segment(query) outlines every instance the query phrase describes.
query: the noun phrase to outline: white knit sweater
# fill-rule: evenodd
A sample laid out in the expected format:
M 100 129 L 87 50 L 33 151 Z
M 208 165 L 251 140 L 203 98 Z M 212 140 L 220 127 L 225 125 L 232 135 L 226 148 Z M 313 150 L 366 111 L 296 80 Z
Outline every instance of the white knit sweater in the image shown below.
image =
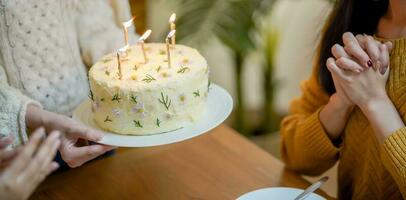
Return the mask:
M 127 0 L 118 0 L 114 1 L 102 0 L 43 0 L 39 1 L 25 0 L 0 0 L 0 135 L 6 135 L 13 134 L 15 139 L 13 146 L 17 146 L 27 140 L 25 120 L 25 113 L 27 104 L 32 103 L 42 106 L 46 110 L 69 115 L 88 95 L 89 91 L 87 75 L 87 67 L 102 56 L 124 45 L 122 29 L 115 22 L 124 19 L 115 19 L 112 7 L 119 4 L 128 6 Z M 127 6 L 119 15 L 123 18 L 129 18 L 129 10 Z

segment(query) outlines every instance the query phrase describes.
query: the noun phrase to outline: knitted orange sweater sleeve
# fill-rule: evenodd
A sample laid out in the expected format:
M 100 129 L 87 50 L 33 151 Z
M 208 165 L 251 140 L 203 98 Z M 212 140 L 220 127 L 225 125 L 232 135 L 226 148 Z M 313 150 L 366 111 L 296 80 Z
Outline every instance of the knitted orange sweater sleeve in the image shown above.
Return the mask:
M 384 165 L 389 172 L 397 183 L 398 187 L 401 192 L 404 199 L 406 199 L 406 128 L 402 128 L 397 131 L 387 138 L 382 146 L 381 151 L 381 157 Z
M 322 108 L 329 101 L 329 96 L 322 89 L 318 81 L 317 70 L 314 70 L 310 79 L 303 82 L 301 86 L 302 92 L 302 96 L 299 98 L 292 101 L 290 109 L 291 109 L 290 114 L 281 122 L 282 148 L 282 158 L 287 166 L 289 168 L 298 172 L 311 175 L 317 175 L 322 173 L 334 165 L 338 158 L 339 149 L 334 145 L 325 132 L 319 119 L 319 113 Z

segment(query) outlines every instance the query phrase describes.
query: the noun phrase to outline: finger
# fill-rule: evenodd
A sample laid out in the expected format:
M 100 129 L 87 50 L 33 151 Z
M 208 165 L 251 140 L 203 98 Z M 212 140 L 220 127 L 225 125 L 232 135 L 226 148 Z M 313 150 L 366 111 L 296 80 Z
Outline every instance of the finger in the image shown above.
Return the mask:
M 10 175 L 11 177 L 15 177 L 19 174 L 20 174 L 22 170 L 26 168 L 37 148 L 40 142 L 45 135 L 45 129 L 42 127 L 34 131 L 34 132 L 28 143 L 23 148 L 20 153 L 12 163 L 10 167 L 10 170 L 7 170 L 7 175 Z
M 1 138 L 0 141 L 0 149 L 4 149 L 5 148 L 12 143 L 13 139 L 13 138 L 10 134 L 9 136 Z
M 45 173 L 40 175 L 41 174 L 37 174 L 36 180 L 35 182 L 39 183 L 43 181 L 43 179 L 56 170 L 61 166 L 57 163 L 58 162 L 53 161 L 52 162 L 48 164 L 45 168 Z
M 103 136 L 103 132 L 94 130 L 89 128 L 81 123 L 76 121 L 71 118 L 65 116 L 52 113 L 49 114 L 52 116 L 50 120 L 50 124 L 53 124 L 54 129 L 61 131 L 62 133 L 66 133 L 70 137 L 77 137 L 96 142 L 101 140 Z
M 347 80 L 348 82 L 349 78 L 345 75 L 344 71 L 341 70 L 337 65 L 334 59 L 332 58 L 330 58 L 328 59 L 326 64 L 329 71 L 336 77 L 340 79 Z
M 45 173 L 41 174 L 37 174 L 37 176 L 33 179 L 32 183 L 33 185 L 37 185 L 41 182 L 50 174 L 56 170 L 60 167 L 58 163 L 54 161 L 50 163 L 46 166 L 45 171 Z
M 36 173 L 32 179 L 28 180 L 25 183 L 26 188 L 27 186 L 27 190 L 33 192 L 42 181 L 50 174 L 54 171 L 59 168 L 59 164 L 55 162 L 50 162 L 41 173 Z
M 21 145 L 20 147 L 18 147 L 8 151 L 6 151 L 6 153 L 2 155 L 3 159 L 1 160 L 0 167 L 0 171 L 6 167 L 10 166 L 11 162 L 12 163 L 19 153 L 21 149 Z
M 79 122 L 72 120 L 74 119 L 67 118 L 63 124 L 70 135 L 75 137 L 96 142 L 101 140 L 103 138 L 104 134 L 103 132 L 90 128 L 86 126 Z
M 362 66 L 361 66 L 356 62 L 351 59 L 342 57 L 342 58 L 339 59 L 335 61 L 336 65 L 340 68 L 346 70 L 352 71 L 358 73 L 362 72 L 363 71 Z
M 48 175 L 56 170 L 60 167 L 58 163 L 54 161 L 52 162 L 48 165 L 48 171 L 47 175 Z
M 28 167 L 21 173 L 22 180 L 23 182 L 27 182 L 32 184 L 36 184 L 39 179 L 43 179 L 47 174 L 48 176 L 49 169 L 49 165 L 54 157 L 55 157 L 56 152 L 60 144 L 60 140 L 59 139 L 60 133 L 57 131 L 53 131 L 46 139 L 39 148 L 37 153 L 36 154 L 31 160 Z
M 390 64 L 383 70 L 385 71 L 381 71 L 381 73 L 383 76 L 385 80 L 389 80 L 388 79 L 390 72 Z
M 66 163 L 71 167 L 76 167 L 80 166 L 86 162 L 95 158 L 105 153 L 106 152 L 111 150 L 115 148 L 115 147 L 108 146 L 104 145 L 89 145 L 91 146 L 79 147 L 71 147 L 70 149 L 66 150 L 69 155 L 66 156 L 62 155 L 63 158 Z
M 374 69 L 377 69 L 376 62 L 379 60 L 380 56 L 380 51 L 379 49 L 380 43 L 378 43 L 370 36 L 369 35 L 366 39 L 366 50 L 374 65 L 373 64 Z
M 369 37 L 373 38 L 373 39 L 377 45 L 381 44 L 381 42 L 375 39 L 371 36 L 364 34 L 360 35 L 362 34 L 359 34 L 355 36 L 359 44 L 362 49 L 366 50 L 366 48 L 367 38 Z
M 53 161 L 54 162 L 49 163 L 43 168 L 41 173 L 36 173 L 32 179 L 31 180 L 27 180 L 29 181 L 28 183 L 32 186 L 33 190 L 50 174 L 59 168 L 59 164 L 57 162 Z
M 337 44 L 333 45 L 333 46 L 331 50 L 333 55 L 336 59 L 338 59 L 342 57 L 350 58 L 350 57 L 346 52 L 344 48 L 345 47 L 340 46 L 342 45 Z
M 337 80 L 336 74 L 335 73 L 331 73 L 333 82 L 336 90 L 337 91 L 341 90 L 341 86 L 339 82 Z
M 382 64 L 380 60 L 377 62 L 377 69 L 379 70 L 380 74 L 385 76 L 386 72 L 390 70 L 388 70 L 389 68 L 389 58 L 382 58 L 381 60 L 384 60 L 382 61 L 386 63 L 384 64 Z M 386 50 L 384 49 L 388 48 L 384 45 L 382 45 L 386 47 L 383 47 L 384 51 Z M 384 55 L 383 57 L 385 57 Z
M 385 66 L 389 65 L 390 60 L 390 56 L 389 54 L 390 50 L 389 50 L 387 45 L 383 44 L 382 43 L 379 47 L 380 55 L 379 54 L 379 59 L 381 62 L 383 66 Z
M 388 49 L 389 52 L 391 52 L 393 48 L 393 43 L 389 41 L 385 42 L 384 44 Z
M 17 154 L 17 150 L 16 152 L 13 148 L 12 150 L 0 150 L 0 170 L 7 166 L 9 166 L 11 160 L 13 160 Z
M 76 132 L 76 136 L 82 139 L 88 140 L 90 141 L 97 142 L 101 140 L 103 138 L 104 134 L 103 132 L 93 129 L 81 124 L 78 128 Z
M 359 44 L 362 49 L 366 49 L 366 44 L 365 46 L 366 40 L 366 35 L 357 34 L 356 36 L 355 36 Z
M 379 60 L 378 60 L 375 65 L 376 67 L 373 69 L 379 71 L 382 76 L 385 72 L 386 70 L 386 67 L 383 66 Z
M 42 163 L 41 167 L 44 168 L 49 165 L 54 157 L 55 157 L 57 150 L 59 147 L 61 142 L 59 138 L 60 136 L 60 132 L 58 131 L 53 131 L 48 137 L 42 145 L 33 159 L 41 163 Z
M 367 67 L 372 67 L 372 62 L 367 53 L 362 49 L 354 35 L 351 33 L 347 32 L 343 34 L 343 41 L 345 45 L 345 47 L 344 48 L 349 55 L 356 58 L 362 66 Z
M 17 155 L 18 151 L 14 149 L 10 150 L 1 150 L 0 152 L 1 162 L 6 162 L 6 161 L 11 159 L 15 157 Z

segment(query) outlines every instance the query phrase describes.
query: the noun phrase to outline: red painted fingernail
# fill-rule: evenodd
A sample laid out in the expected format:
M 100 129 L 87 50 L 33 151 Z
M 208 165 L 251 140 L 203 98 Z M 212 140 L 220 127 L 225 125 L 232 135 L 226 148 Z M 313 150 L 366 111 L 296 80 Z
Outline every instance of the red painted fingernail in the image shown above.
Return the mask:
M 372 61 L 370 60 L 369 59 L 367 63 L 368 67 L 372 67 L 373 65 Z

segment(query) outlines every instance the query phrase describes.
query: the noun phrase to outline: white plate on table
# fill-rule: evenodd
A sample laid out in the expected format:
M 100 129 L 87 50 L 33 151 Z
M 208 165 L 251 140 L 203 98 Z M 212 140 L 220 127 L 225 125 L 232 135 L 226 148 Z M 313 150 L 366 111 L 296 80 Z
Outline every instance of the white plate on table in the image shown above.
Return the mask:
M 300 189 L 284 187 L 274 187 L 272 188 L 265 188 L 256 190 L 245 194 L 237 198 L 237 200 L 293 200 L 300 194 L 305 190 Z M 324 200 L 326 199 L 322 197 L 317 194 L 313 193 L 306 198 L 306 200 Z
M 93 128 L 101 130 L 105 132 L 103 139 L 97 143 L 115 146 L 126 147 L 145 147 L 163 145 L 183 141 L 200 135 L 207 132 L 221 124 L 228 117 L 232 110 L 233 106 L 233 102 L 231 97 L 227 91 L 219 86 L 212 83 L 208 94 L 206 110 L 204 112 L 200 120 L 188 126 L 172 131 L 150 135 L 143 136 L 125 135 L 121 135 L 107 132 L 97 126 L 93 119 L 91 109 L 91 101 L 87 100 L 77 107 L 73 113 L 73 119 L 77 120 Z

